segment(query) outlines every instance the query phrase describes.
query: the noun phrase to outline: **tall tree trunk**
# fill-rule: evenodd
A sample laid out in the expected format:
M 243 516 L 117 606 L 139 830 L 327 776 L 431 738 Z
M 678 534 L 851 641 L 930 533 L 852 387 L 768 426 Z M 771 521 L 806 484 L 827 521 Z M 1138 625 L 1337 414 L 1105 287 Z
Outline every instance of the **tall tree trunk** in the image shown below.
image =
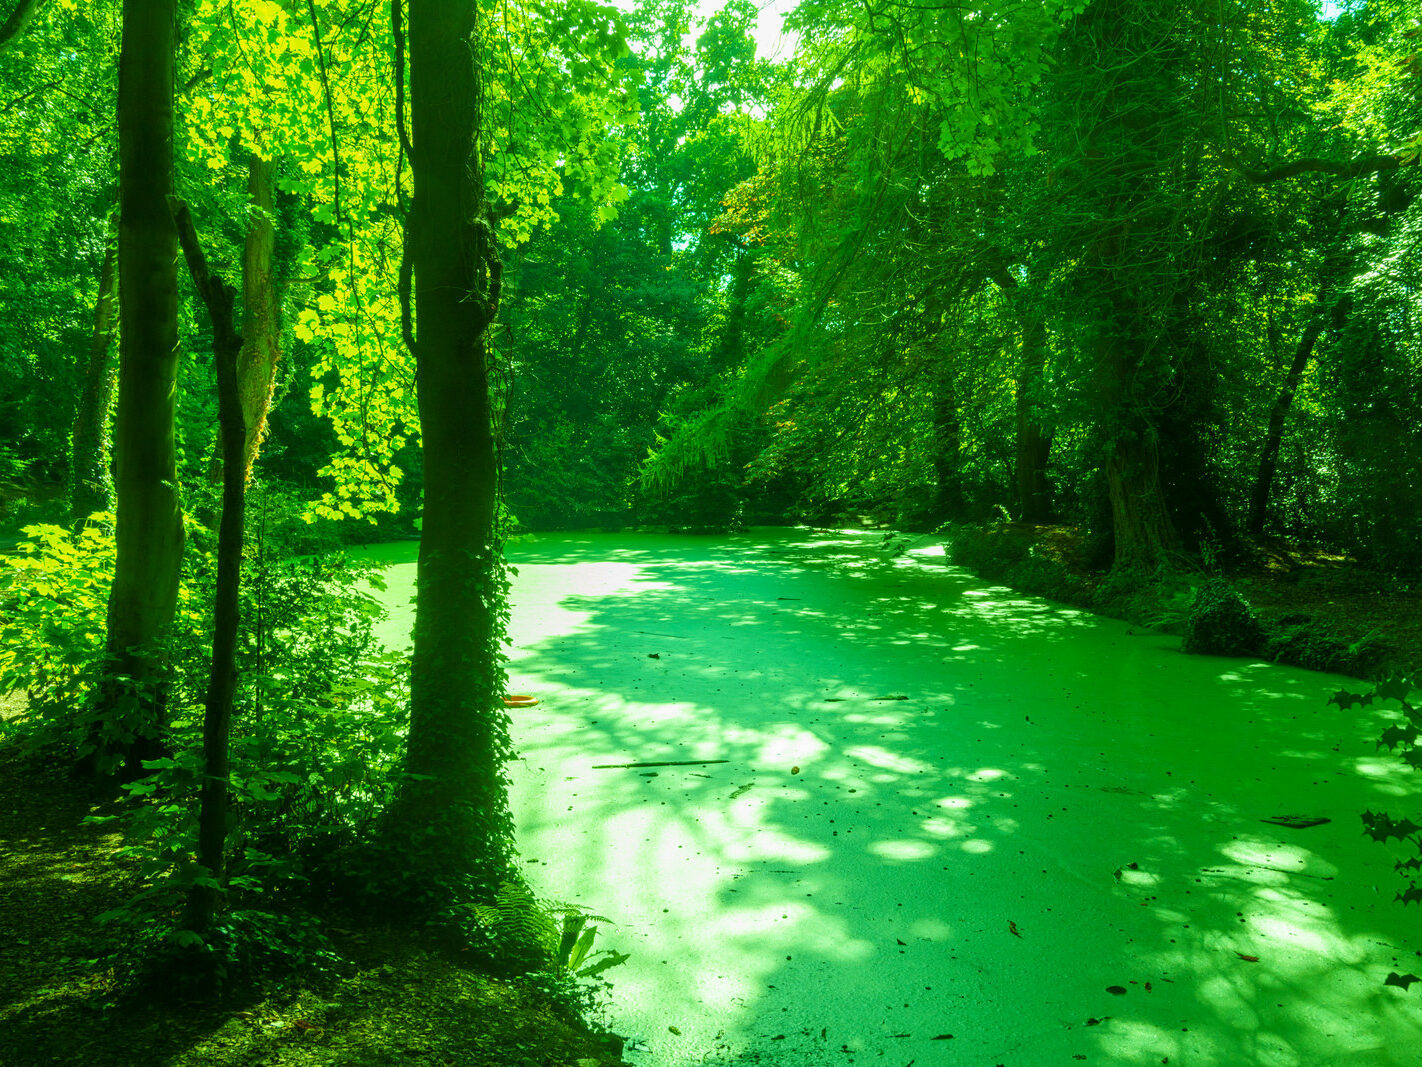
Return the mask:
M 1051 516 L 1051 494 L 1046 472 L 1052 442 L 1051 435 L 1044 431 L 1034 409 L 1034 400 L 1038 395 L 1045 365 L 1047 348 L 1045 324 L 1035 317 L 1024 324 L 1021 356 L 1016 386 L 1016 442 L 1015 475 L 1017 495 L 1022 521 L 1030 523 L 1048 522 Z
M 178 491 L 174 424 L 178 363 L 176 231 L 167 200 L 172 188 L 173 79 L 177 0 L 125 0 L 119 73 L 120 225 L 118 252 L 120 327 L 120 363 L 115 431 L 116 475 L 116 566 L 108 607 L 107 649 L 111 678 L 101 691 L 101 712 L 108 753 L 122 755 L 130 773 L 137 773 L 139 761 L 161 753 L 167 673 L 156 645 L 174 618 L 183 545 L 182 510 Z
M 499 481 L 496 443 L 492 427 L 486 331 L 498 308 L 501 267 L 485 200 L 478 143 L 482 82 L 478 62 L 478 9 L 476 0 L 409 0 L 413 193 L 410 246 L 415 283 L 415 351 L 424 466 L 424 501 L 411 672 L 411 719 L 404 779 L 389 824 L 418 885 L 427 890 L 462 879 L 491 890 L 508 874 L 512 831 L 502 768 L 510 755 L 499 648 L 505 595 L 495 521 Z
M 248 173 L 249 221 L 243 260 L 243 346 L 238 361 L 238 383 L 244 426 L 243 475 L 248 476 L 257 456 L 265 430 L 280 354 L 280 298 L 273 271 L 276 236 L 274 209 L 274 163 L 254 151 L 249 158 Z
M 69 496 L 70 526 L 76 530 L 82 527 L 91 514 L 113 510 L 113 486 L 110 465 L 109 423 L 116 378 L 116 366 L 112 356 L 115 326 L 116 270 L 116 246 L 112 237 L 107 243 L 100 276 L 89 355 L 72 433 Z
M 1258 468 L 1251 492 L 1247 532 L 1256 537 L 1263 534 L 1285 423 L 1304 372 L 1325 326 L 1324 312 L 1319 312 L 1311 320 L 1301 336 L 1286 374 L 1283 386 L 1271 410 Z
M 1116 292 L 1102 305 L 1110 310 L 1097 327 L 1098 392 L 1102 424 L 1111 439 L 1103 468 L 1111 504 L 1114 550 L 1113 570 L 1122 571 L 1152 571 L 1165 565 L 1178 547 L 1178 537 L 1169 513 L 1162 484 L 1158 437 L 1140 397 L 1143 390 L 1137 376 L 1150 373 L 1137 365 L 1132 353 L 1140 344 L 1138 310 L 1129 298 Z

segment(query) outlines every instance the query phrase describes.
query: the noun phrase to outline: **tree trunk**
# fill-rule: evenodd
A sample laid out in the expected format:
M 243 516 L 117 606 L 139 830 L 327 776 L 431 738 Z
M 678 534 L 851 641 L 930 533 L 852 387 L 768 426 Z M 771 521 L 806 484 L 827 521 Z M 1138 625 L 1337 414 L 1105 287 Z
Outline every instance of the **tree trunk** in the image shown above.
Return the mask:
M 1160 484 L 1159 459 L 1156 446 L 1141 433 L 1135 432 L 1116 441 L 1105 467 L 1113 518 L 1114 550 L 1114 569 L 1118 571 L 1153 571 L 1166 563 L 1177 539 L 1165 506 Z
M 1129 297 L 1118 292 L 1102 303 L 1107 312 L 1097 327 L 1096 349 L 1101 423 L 1110 438 L 1103 467 L 1111 506 L 1114 549 L 1114 571 L 1154 571 L 1167 564 L 1172 553 L 1178 549 L 1178 537 L 1170 516 L 1162 485 L 1159 441 L 1148 411 L 1140 398 L 1144 389 L 1139 379 L 1155 370 L 1139 367 L 1132 355 L 1141 344 L 1141 312 Z
M 1263 533 L 1281 444 L 1284 426 L 1298 388 L 1317 341 L 1325 326 L 1324 314 L 1320 311 L 1312 319 L 1301 336 L 1288 369 L 1282 389 L 1271 410 L 1256 477 L 1251 492 L 1247 532 L 1256 537 Z
M 198 862 L 206 870 L 206 878 L 192 886 L 185 922 L 187 928 L 204 934 L 216 916 L 222 897 L 225 867 L 224 851 L 229 811 L 229 734 L 237 676 L 236 655 L 240 617 L 239 598 L 245 516 L 246 448 L 243 403 L 239 390 L 238 363 L 244 340 L 234 330 L 235 290 L 209 272 L 186 206 L 179 204 L 176 216 L 181 241 L 195 287 L 207 306 L 214 330 L 214 362 L 218 389 L 220 432 L 223 455 L 223 504 L 219 530 L 211 660 L 203 729 L 203 774 L 200 795 L 198 837 Z
M 508 875 L 512 833 L 502 768 L 510 756 L 507 716 L 502 707 L 501 630 L 506 601 L 495 521 L 499 481 L 496 442 L 492 428 L 486 331 L 497 310 L 502 270 L 486 206 L 479 148 L 481 77 L 477 62 L 478 9 L 475 0 L 409 0 L 414 196 L 410 220 L 415 304 L 417 387 L 423 445 L 424 501 L 411 672 L 411 719 L 403 782 L 388 825 L 417 885 L 427 892 L 464 880 L 491 891 Z
M 109 422 L 116 379 L 116 368 L 112 355 L 115 326 L 114 310 L 116 294 L 116 247 L 112 238 L 107 244 L 101 270 L 89 356 L 72 432 L 70 475 L 70 526 L 77 531 L 83 526 L 91 514 L 113 510 L 113 486 L 110 464 Z
M 138 773 L 140 761 L 162 753 L 166 673 L 157 644 L 175 616 L 183 542 L 182 510 L 178 491 L 174 424 L 178 361 L 176 231 L 167 200 L 172 187 L 173 79 L 177 0 L 125 0 L 117 102 L 120 155 L 120 227 L 118 251 L 120 332 L 120 362 L 115 430 L 116 476 L 116 567 L 108 605 L 109 680 L 101 692 L 101 767 L 110 761 L 103 756 L 121 755 L 129 773 Z
M 244 425 L 243 476 L 248 477 L 259 451 L 264 434 L 280 355 L 280 297 L 273 273 L 276 232 L 274 222 L 274 163 L 255 152 L 250 155 L 248 174 L 249 220 L 243 260 L 243 345 L 237 366 L 238 384 Z
M 1038 396 L 1046 358 L 1046 330 L 1039 318 L 1024 323 L 1021 356 L 1016 387 L 1016 450 L 1015 477 L 1020 516 L 1023 522 L 1040 523 L 1049 521 L 1051 516 L 1051 494 L 1046 472 L 1051 446 L 1051 435 L 1045 432 L 1033 409 L 1034 398 Z
M 967 503 L 962 474 L 962 433 L 951 369 L 945 360 L 939 368 L 933 387 L 932 414 L 934 437 L 934 464 L 936 483 L 934 518 L 939 522 L 964 517 Z

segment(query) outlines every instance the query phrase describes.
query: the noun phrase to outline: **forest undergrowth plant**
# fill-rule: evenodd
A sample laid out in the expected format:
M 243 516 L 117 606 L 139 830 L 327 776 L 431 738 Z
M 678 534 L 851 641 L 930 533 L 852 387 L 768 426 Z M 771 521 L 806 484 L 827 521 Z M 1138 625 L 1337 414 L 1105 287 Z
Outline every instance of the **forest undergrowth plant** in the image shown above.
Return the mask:
M 1417 680 L 1394 676 L 1374 685 L 1369 693 L 1356 693 L 1340 689 L 1328 701 L 1343 710 L 1395 702 L 1400 713 L 1383 731 L 1377 744 L 1395 755 L 1413 771 L 1422 769 L 1422 708 L 1412 697 Z M 1365 835 L 1378 843 L 1396 842 L 1393 865 L 1403 883 L 1393 899 L 1403 905 L 1422 904 L 1422 831 L 1421 814 L 1415 808 L 1412 812 L 1397 816 L 1384 812 L 1364 811 L 1361 817 Z M 1404 974 L 1394 971 L 1386 975 L 1385 984 L 1406 989 L 1422 979 L 1414 974 Z
M 151 775 L 126 786 L 131 804 L 117 819 L 125 835 L 124 853 L 139 864 L 144 887 L 126 904 L 103 917 L 129 928 L 139 941 L 160 941 L 164 951 L 138 954 L 179 965 L 176 970 L 225 980 L 237 969 L 251 972 L 328 966 L 333 957 L 307 910 L 313 874 L 331 853 L 364 837 L 393 794 L 396 766 L 408 721 L 404 659 L 380 646 L 372 629 L 384 614 L 368 590 L 376 576 L 336 556 L 255 564 L 246 587 L 229 779 L 232 812 L 227 841 L 228 867 L 216 877 L 196 863 L 197 803 L 200 783 L 201 707 L 195 691 L 174 722 L 174 758 L 146 762 Z M 226 904 L 215 925 L 202 938 L 178 921 L 192 886 L 202 884 L 220 891 Z
M 516 973 L 545 973 L 561 982 L 586 982 L 627 961 L 628 955 L 607 949 L 593 949 L 598 929 L 592 922 L 611 923 L 608 919 L 578 905 L 540 899 L 521 878 L 504 881 L 491 903 L 465 905 L 462 910 L 463 925 L 478 951 L 501 968 Z
M 118 814 L 99 817 L 123 832 L 121 856 L 135 864 L 142 886 L 130 900 L 103 918 L 124 927 L 143 951 L 127 955 L 149 962 L 164 956 L 206 962 L 205 971 L 221 979 L 241 960 L 261 970 L 277 961 L 320 964 L 326 951 L 311 936 L 313 924 L 296 919 L 312 869 L 334 850 L 361 837 L 390 799 L 408 717 L 404 657 L 384 650 L 373 633 L 384 612 L 370 592 L 380 584 L 377 572 L 336 555 L 272 561 L 259 555 L 247 561 L 230 779 L 233 802 L 227 868 L 217 879 L 228 908 L 206 940 L 182 929 L 182 909 L 192 886 L 213 876 L 196 864 L 196 822 L 208 619 L 195 605 L 207 603 L 211 568 L 200 535 L 192 539 L 176 631 L 164 651 L 170 665 L 165 756 L 143 763 L 148 774 L 123 786 L 125 799 Z M 0 731 L 32 750 L 46 749 L 81 758 L 99 740 L 122 739 L 123 724 L 111 714 L 95 720 L 89 697 L 102 676 L 107 583 L 114 553 L 110 522 L 93 523 L 76 536 L 58 526 L 32 526 L 18 555 L 0 560 L 0 691 L 20 690 L 27 699 L 20 715 L 0 724 Z

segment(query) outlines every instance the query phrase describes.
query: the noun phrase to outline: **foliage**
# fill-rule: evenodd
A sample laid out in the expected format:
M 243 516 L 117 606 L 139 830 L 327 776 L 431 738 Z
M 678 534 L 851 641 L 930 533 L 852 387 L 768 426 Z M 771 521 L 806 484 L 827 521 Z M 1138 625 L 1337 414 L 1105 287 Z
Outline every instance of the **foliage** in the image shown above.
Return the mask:
M 77 537 L 63 527 L 39 525 L 25 527 L 18 554 L 0 557 L 0 692 L 22 691 L 27 699 L 26 718 L 34 719 L 73 715 L 86 704 L 104 648 L 104 615 L 114 555 L 110 516 L 99 516 L 100 521 L 88 524 Z M 21 721 L 10 728 L 23 728 Z
M 467 910 L 477 936 L 486 943 L 495 959 L 516 972 L 549 969 L 554 975 L 579 980 L 592 979 L 627 960 L 628 955 L 605 949 L 594 951 L 593 946 L 598 927 L 589 925 L 590 921 L 611 922 L 576 905 L 540 900 L 523 881 L 509 881 L 502 884 L 491 903 L 468 905 Z
M 144 888 L 107 918 L 129 924 L 140 941 L 169 941 L 181 959 L 205 958 L 220 973 L 249 951 L 270 957 L 288 951 L 319 961 L 323 954 L 293 920 L 268 914 L 278 901 L 298 899 L 316 862 L 364 832 L 389 800 L 406 724 L 403 658 L 383 651 L 372 635 L 382 611 L 368 590 L 377 575 L 336 556 L 249 562 L 239 653 L 241 670 L 233 737 L 231 785 L 235 818 L 229 834 L 231 862 L 224 874 L 230 905 L 224 922 L 201 944 L 169 926 L 194 880 L 209 877 L 195 862 L 196 806 L 201 764 L 201 696 L 206 672 L 205 621 L 192 604 L 202 603 L 203 566 L 184 585 L 183 633 L 175 634 L 169 649 L 175 681 L 170 697 L 169 756 L 144 763 L 150 774 L 124 786 L 129 801 L 118 820 L 127 841 L 121 854 L 138 862 Z M 105 597 L 113 550 L 110 528 L 102 521 L 88 525 L 77 537 L 58 527 L 30 527 L 21 555 L 6 558 L 0 619 L 0 689 L 23 689 L 29 701 L 22 717 L 5 725 L 34 745 L 59 745 L 81 753 L 93 747 L 95 730 L 113 732 L 120 724 L 91 718 L 88 699 L 102 666 Z
M 1370 692 L 1361 694 L 1340 690 L 1328 700 L 1343 710 L 1395 701 L 1400 713 L 1382 733 L 1377 746 L 1395 754 L 1412 770 L 1422 769 L 1422 710 L 1413 701 L 1414 682 L 1404 677 L 1395 676 L 1375 685 Z M 1396 894 L 1395 900 L 1404 905 L 1422 902 L 1422 825 L 1409 816 L 1395 817 L 1386 813 L 1368 810 L 1361 815 L 1365 835 L 1380 844 L 1395 841 L 1412 855 L 1394 861 L 1394 867 L 1404 885 Z M 1394 972 L 1389 975 L 1386 984 L 1400 985 L 1405 991 L 1411 983 Z
M 1264 630 L 1244 597 L 1225 580 L 1212 577 L 1198 588 L 1186 626 L 1182 647 L 1185 652 L 1235 656 L 1256 654 L 1264 644 Z

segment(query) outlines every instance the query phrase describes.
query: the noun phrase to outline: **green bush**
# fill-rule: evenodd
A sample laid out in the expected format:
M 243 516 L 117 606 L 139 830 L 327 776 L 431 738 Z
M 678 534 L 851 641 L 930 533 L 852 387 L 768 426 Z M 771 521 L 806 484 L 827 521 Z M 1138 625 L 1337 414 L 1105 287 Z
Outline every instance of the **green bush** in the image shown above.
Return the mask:
M 1229 583 L 1221 579 L 1210 579 L 1198 588 L 1186 625 L 1182 649 L 1189 653 L 1237 656 L 1257 654 L 1264 646 L 1264 630 L 1247 602 Z
M 232 719 L 228 867 L 219 881 L 227 893 L 227 915 L 247 914 L 245 923 L 221 925 L 203 944 L 190 943 L 195 935 L 173 930 L 179 949 L 241 956 L 231 939 L 260 933 L 250 948 L 260 956 L 272 956 L 289 941 L 293 956 L 319 958 L 300 927 L 254 918 L 275 908 L 289 918 L 324 858 L 362 838 L 391 798 L 408 719 L 404 657 L 385 650 L 373 635 L 383 611 L 368 589 L 376 577 L 371 569 L 331 555 L 248 567 L 239 644 L 239 680 Z M 141 935 L 181 908 L 193 884 L 209 875 L 196 863 L 196 820 L 201 764 L 201 693 L 187 692 L 174 704 L 173 757 L 144 763 L 152 774 L 126 786 L 131 803 L 117 819 L 125 834 L 124 853 L 140 863 L 146 888 L 107 919 L 125 924 Z
M 31 730 L 37 723 L 61 720 L 71 736 L 78 725 L 77 718 L 96 682 L 104 648 L 106 608 L 115 552 L 110 516 L 100 516 L 104 521 L 91 524 L 76 537 L 63 527 L 48 525 L 26 526 L 16 554 L 0 557 L 0 693 L 22 692 L 27 702 L 20 718 L 7 724 L 10 732 Z
M 228 868 L 221 874 L 228 908 L 206 940 L 174 928 L 192 885 L 209 876 L 196 862 L 196 815 L 201 773 L 201 729 L 208 668 L 212 561 L 203 550 L 210 537 L 193 531 L 176 625 L 165 650 L 170 666 L 168 756 L 144 763 L 150 774 L 125 786 L 127 798 L 119 815 L 106 817 L 124 832 L 123 854 L 138 864 L 143 887 L 134 898 L 105 917 L 128 927 L 147 958 L 159 942 L 178 955 L 205 957 L 224 972 L 250 948 L 254 960 L 284 953 L 305 960 L 321 958 L 292 912 L 322 857 L 362 836 L 390 799 L 407 724 L 405 657 L 386 651 L 373 635 L 383 610 L 371 592 L 380 580 L 373 565 L 357 566 L 336 555 L 274 561 L 258 552 L 245 563 L 238 655 L 239 678 L 232 719 Z M 93 524 L 76 537 L 59 527 L 31 527 L 20 554 L 0 561 L 0 690 L 20 689 L 28 702 L 20 717 L 3 724 L 7 733 L 78 758 L 93 742 L 92 694 L 102 672 L 106 602 L 113 561 L 113 540 L 106 524 Z

